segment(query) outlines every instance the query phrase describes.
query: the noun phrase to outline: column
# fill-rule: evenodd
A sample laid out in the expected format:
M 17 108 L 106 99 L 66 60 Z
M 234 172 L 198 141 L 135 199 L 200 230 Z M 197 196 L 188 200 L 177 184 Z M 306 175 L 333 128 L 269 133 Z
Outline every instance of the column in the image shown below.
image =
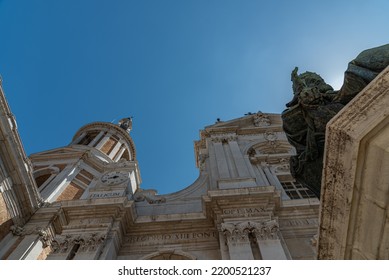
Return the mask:
M 277 176 L 274 171 L 274 168 L 271 169 L 269 168 L 272 175 L 274 179 L 275 183 L 276 190 L 277 189 L 281 191 L 281 196 L 282 200 L 290 200 L 290 198 L 286 193 L 279 180 Z
M 104 247 L 105 243 L 106 235 L 105 233 L 96 232 L 94 233 L 87 233 L 75 234 L 71 235 L 67 234 L 66 236 L 60 235 L 55 237 L 51 244 L 52 244 L 53 252 L 49 255 L 48 259 L 52 259 L 83 260 L 93 260 L 98 259 Z
M 82 134 L 73 141 L 72 140 L 71 145 L 77 144 L 86 136 L 86 132 L 83 132 Z
M 113 159 L 116 154 L 120 148 L 121 148 L 122 144 L 120 141 L 120 139 L 116 144 L 112 150 L 109 154 L 108 156 L 112 159 Z
M 229 260 L 230 258 L 228 249 L 226 236 L 225 236 L 223 232 L 219 232 L 219 242 L 221 257 L 222 260 Z
M 100 260 L 115 260 L 117 259 L 117 255 L 120 247 L 120 241 L 118 236 L 118 232 L 120 227 L 120 223 L 119 222 L 115 222 L 114 229 L 111 229 L 106 240 L 103 248 L 101 253 L 99 257 Z
M 100 149 L 107 143 L 110 138 L 111 134 L 112 135 L 111 133 L 107 133 L 101 140 L 96 147 L 96 149 Z
M 88 145 L 88 146 L 93 147 L 97 142 L 103 135 L 105 132 L 106 131 L 101 131 Z
M 50 238 L 49 229 L 44 230 L 40 228 L 31 229 L 27 230 L 21 227 L 15 226 L 12 230 L 13 234 L 23 239 L 8 257 L 7 260 L 36 260 L 41 254 L 44 248 L 48 248 Z
M 271 185 L 275 187 L 277 190 L 281 191 L 281 198 L 284 200 L 288 200 L 290 199 L 283 188 L 277 177 L 270 169 L 269 165 L 266 163 L 262 163 L 262 167 L 265 173 L 265 174 L 269 181 Z
M 116 163 L 121 157 L 125 151 L 126 149 L 125 145 L 123 145 L 117 153 L 115 157 L 113 159 Z
M 225 236 L 227 240 L 228 249 L 231 260 L 252 260 L 254 259 L 249 239 L 248 232 L 243 225 L 247 223 L 223 223 L 221 229 Z
M 0 260 L 4 259 L 4 257 L 10 249 L 12 247 L 15 245 L 18 239 L 18 236 L 13 235 L 10 231 L 0 242 Z
M 254 232 L 263 260 L 284 260 L 288 259 L 280 240 L 279 235 L 279 230 L 278 223 L 274 220 L 260 223 L 254 223 L 252 231 Z
M 248 155 L 246 155 L 245 154 L 244 159 L 251 175 L 252 178 L 253 176 L 256 180 L 256 184 L 259 186 L 268 186 L 269 184 L 264 174 L 261 174 L 258 169 L 259 168 L 254 169 L 253 164 L 251 163 Z M 261 169 L 262 173 L 264 172 Z
M 79 166 L 67 166 L 66 168 L 59 173 L 55 179 L 50 182 L 48 186 L 44 189 L 41 195 L 44 201 L 49 202 L 55 201 L 55 200 L 61 193 L 66 185 L 73 180 L 76 175 L 77 175 L 79 170 Z
M 257 169 L 256 167 L 256 170 L 258 173 L 260 177 L 261 177 L 265 184 L 265 186 L 267 186 L 271 185 L 271 184 L 268 179 L 261 165 L 256 165 Z
M 229 141 L 229 146 L 231 150 L 234 161 L 238 172 L 238 176 L 241 178 L 247 178 L 251 177 L 248 169 L 245 162 L 244 158 L 240 149 L 237 142 L 235 141 Z
M 216 161 L 219 173 L 220 178 L 223 179 L 230 178 L 230 176 L 228 166 L 225 155 L 223 147 L 221 142 L 217 142 L 213 144 L 215 151 Z

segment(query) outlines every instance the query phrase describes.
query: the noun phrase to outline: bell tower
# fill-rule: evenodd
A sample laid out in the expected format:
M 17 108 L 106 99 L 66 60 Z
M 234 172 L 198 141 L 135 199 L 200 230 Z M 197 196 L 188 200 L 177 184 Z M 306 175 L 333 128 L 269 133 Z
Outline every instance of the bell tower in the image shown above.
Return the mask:
M 134 143 L 130 135 L 132 127 L 132 118 L 123 118 L 116 124 L 104 122 L 94 122 L 81 127 L 76 133 L 68 146 L 32 155 L 31 160 L 35 169 L 34 176 L 41 194 L 44 201 L 51 203 L 56 201 L 82 199 L 110 198 L 127 196 L 131 197 L 139 187 L 141 181 Z

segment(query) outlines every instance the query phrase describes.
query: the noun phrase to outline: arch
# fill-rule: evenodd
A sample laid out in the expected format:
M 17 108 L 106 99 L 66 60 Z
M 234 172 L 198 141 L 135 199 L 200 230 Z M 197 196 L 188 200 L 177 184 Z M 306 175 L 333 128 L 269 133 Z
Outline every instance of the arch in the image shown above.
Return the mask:
M 44 189 L 48 184 L 60 171 L 61 170 L 57 167 L 53 166 L 48 166 L 50 167 L 45 167 L 34 171 L 33 175 L 38 188 L 40 191 Z
M 83 145 L 89 145 L 98 135 L 100 131 L 98 130 L 90 130 L 92 131 L 88 131 L 85 136 L 83 136 L 81 140 L 77 143 L 74 144 Z
M 163 250 L 160 250 L 156 252 L 148 254 L 139 259 L 143 260 L 196 260 L 197 258 L 191 254 L 188 253 L 181 250 L 171 249 L 167 249 Z
M 294 153 L 294 147 L 290 145 L 288 141 L 284 140 L 278 140 L 274 142 L 274 144 L 268 141 L 264 140 L 257 140 L 259 141 L 252 142 L 245 146 L 243 150 L 243 154 L 250 154 L 253 150 L 257 152 L 257 154 L 288 154 L 293 155 Z

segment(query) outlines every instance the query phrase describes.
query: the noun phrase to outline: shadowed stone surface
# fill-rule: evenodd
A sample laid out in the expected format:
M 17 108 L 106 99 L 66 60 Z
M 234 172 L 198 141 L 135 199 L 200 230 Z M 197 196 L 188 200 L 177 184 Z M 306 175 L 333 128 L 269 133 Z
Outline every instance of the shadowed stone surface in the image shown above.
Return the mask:
M 296 149 L 297 155 L 291 157 L 290 162 L 291 173 L 296 180 L 305 185 L 320 198 L 321 180 L 323 165 L 323 153 L 324 149 L 326 124 L 333 117 L 349 102 L 384 69 L 389 65 L 389 44 L 366 50 L 362 52 L 352 61 L 348 64 L 348 68 L 345 72 L 343 85 L 339 91 L 334 91 L 332 87 L 326 83 L 318 74 L 309 71 L 299 75 L 297 66 L 292 72 L 291 79 L 293 83 L 293 92 L 294 96 L 291 102 L 286 104 L 287 109 L 282 113 L 283 127 L 289 141 Z

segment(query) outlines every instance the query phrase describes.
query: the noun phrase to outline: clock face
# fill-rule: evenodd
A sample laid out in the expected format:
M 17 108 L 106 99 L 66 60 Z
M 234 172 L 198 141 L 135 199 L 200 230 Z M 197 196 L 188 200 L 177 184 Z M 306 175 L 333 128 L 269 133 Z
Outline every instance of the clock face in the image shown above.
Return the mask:
M 129 178 L 129 173 L 125 171 L 112 171 L 104 174 L 101 178 L 101 182 L 106 185 L 116 185 L 121 183 L 125 181 Z

